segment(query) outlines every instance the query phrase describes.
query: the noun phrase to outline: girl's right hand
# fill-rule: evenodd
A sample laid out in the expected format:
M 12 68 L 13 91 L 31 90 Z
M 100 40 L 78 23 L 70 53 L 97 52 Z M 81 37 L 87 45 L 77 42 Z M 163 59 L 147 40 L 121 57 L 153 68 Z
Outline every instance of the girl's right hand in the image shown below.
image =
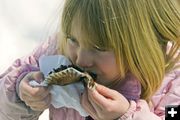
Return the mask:
M 19 95 L 21 100 L 25 102 L 25 104 L 31 108 L 33 110 L 38 111 L 42 111 L 49 107 L 51 100 L 51 96 L 48 88 L 42 87 L 32 87 L 29 85 L 29 81 L 34 80 L 38 82 L 41 82 L 42 81 L 44 77 L 42 73 L 40 72 L 31 72 L 27 74 L 21 81 L 19 85 Z

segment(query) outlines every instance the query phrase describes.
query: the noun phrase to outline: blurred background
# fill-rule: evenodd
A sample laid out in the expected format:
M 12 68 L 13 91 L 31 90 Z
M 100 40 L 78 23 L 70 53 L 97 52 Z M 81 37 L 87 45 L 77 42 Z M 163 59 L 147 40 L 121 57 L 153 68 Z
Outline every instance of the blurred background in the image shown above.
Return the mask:
M 15 59 L 23 56 L 29 53 L 43 40 L 47 39 L 47 37 L 56 31 L 59 18 L 59 14 L 62 9 L 63 1 L 65 0 L 0 0 L 0 74 L 9 66 L 10 66 Z M 48 120 L 48 110 L 46 110 L 40 118 L 39 120 Z
M 47 38 L 51 33 L 55 32 L 57 26 L 60 7 L 63 3 L 63 0 L 0 0 L 0 62 L 0 72 L 1 72 L 6 68 L 18 57 L 25 55 L 31 51 L 38 45 L 38 43 Z

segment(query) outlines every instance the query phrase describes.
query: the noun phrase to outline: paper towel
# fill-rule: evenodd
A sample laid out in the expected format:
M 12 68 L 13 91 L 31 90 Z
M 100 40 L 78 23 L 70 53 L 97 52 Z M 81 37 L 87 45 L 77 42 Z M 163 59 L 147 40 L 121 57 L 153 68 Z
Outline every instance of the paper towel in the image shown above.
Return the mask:
M 72 108 L 78 111 L 80 115 L 85 117 L 88 116 L 88 115 L 82 107 L 80 103 L 80 97 L 82 92 L 83 94 L 84 87 L 82 82 L 78 82 L 76 83 L 70 84 L 65 86 L 53 85 L 51 86 L 50 91 L 52 95 L 52 99 L 51 103 L 55 108 L 59 108 L 63 107 Z M 50 71 L 51 71 L 55 68 L 57 68 L 61 65 L 70 65 L 71 63 L 65 56 L 59 55 L 55 55 L 51 56 L 44 56 L 40 57 L 39 62 L 40 67 L 40 71 L 43 72 L 44 76 L 46 77 Z

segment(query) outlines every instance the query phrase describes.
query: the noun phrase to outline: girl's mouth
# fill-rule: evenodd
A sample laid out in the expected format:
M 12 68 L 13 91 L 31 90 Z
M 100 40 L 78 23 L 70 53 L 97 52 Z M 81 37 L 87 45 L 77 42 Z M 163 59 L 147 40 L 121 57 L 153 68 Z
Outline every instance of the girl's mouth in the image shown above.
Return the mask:
M 96 81 L 98 75 L 94 72 L 90 71 L 84 71 L 86 72 Z

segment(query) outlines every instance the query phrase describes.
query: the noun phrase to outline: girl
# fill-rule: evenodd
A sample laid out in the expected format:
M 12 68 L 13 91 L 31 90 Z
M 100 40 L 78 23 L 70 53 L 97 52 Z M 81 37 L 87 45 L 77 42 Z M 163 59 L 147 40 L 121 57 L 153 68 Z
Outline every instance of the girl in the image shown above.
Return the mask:
M 124 120 L 157 120 L 165 118 L 165 105 L 180 105 L 180 93 L 178 92 L 180 88 L 180 77 L 179 62 L 180 56 L 179 52 L 180 44 L 180 15 L 178 9 L 177 1 L 167 0 L 79 0 L 66 0 L 61 22 L 61 31 L 55 38 L 51 38 L 37 49 L 28 57 L 16 60 L 14 64 L 1 76 L 0 84 L 1 95 L 0 102 L 1 108 L 0 115 L 3 120 L 15 119 L 16 120 L 23 119 L 36 120 L 43 110 L 50 107 L 50 119 L 55 120 L 82 120 L 86 119 L 109 120 L 119 119 Z M 39 71 L 38 60 L 41 55 L 54 55 L 56 54 L 62 54 L 69 58 L 74 64 L 88 71 L 92 71 L 97 74 L 96 89 L 92 91 L 88 89 L 82 94 L 81 103 L 85 110 L 89 113 L 90 117 L 85 118 L 79 115 L 77 111 L 69 108 L 65 108 L 56 109 L 50 105 L 50 97 L 49 90 L 45 88 L 33 88 L 27 84 L 29 80 L 34 80 L 41 81 L 44 77 Z M 141 83 L 141 93 L 140 100 L 135 100 L 128 97 L 140 92 L 138 83 Z M 127 80 L 131 81 L 124 85 L 129 88 L 125 90 L 122 86 Z M 121 91 L 127 92 L 125 97 Z

